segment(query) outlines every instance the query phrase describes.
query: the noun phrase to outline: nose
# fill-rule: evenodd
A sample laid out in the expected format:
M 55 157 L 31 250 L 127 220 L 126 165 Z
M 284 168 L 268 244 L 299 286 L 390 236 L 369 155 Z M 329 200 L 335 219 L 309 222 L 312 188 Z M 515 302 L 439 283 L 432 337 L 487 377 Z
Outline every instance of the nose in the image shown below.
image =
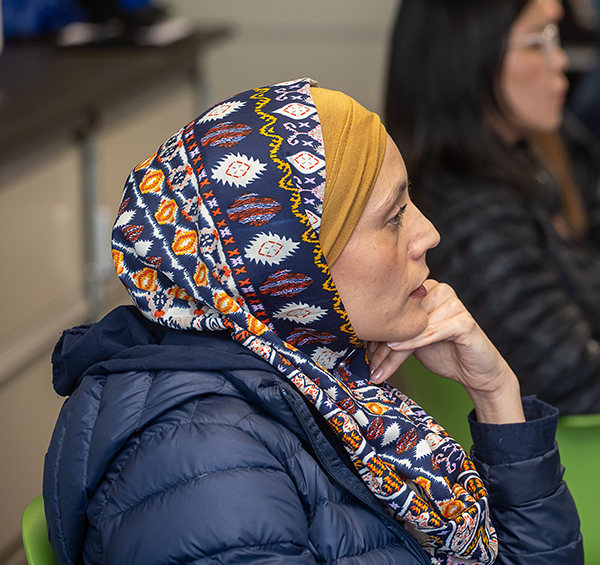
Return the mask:
M 564 50 L 560 44 L 553 51 L 553 55 L 551 60 L 553 68 L 560 72 L 565 72 L 568 65 L 569 59 L 567 54 Z
M 409 251 L 414 258 L 417 259 L 424 255 L 428 250 L 437 246 L 440 241 L 440 235 L 433 225 L 413 203 L 413 207 L 415 212 L 415 224 L 416 228 L 413 237 L 409 246 Z

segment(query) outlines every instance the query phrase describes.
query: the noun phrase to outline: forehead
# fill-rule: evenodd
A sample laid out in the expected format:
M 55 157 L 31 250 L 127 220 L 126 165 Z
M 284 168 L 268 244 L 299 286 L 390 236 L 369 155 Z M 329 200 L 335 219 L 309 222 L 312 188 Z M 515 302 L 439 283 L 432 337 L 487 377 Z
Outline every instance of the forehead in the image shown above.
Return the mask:
M 388 209 L 397 203 L 403 192 L 407 190 L 408 181 L 406 168 L 402 157 L 394 142 L 388 134 L 385 155 L 377 179 L 365 210 L 374 213 Z
M 556 0 L 531 0 L 523 10 L 513 25 L 511 31 L 515 34 L 519 34 L 530 33 L 537 30 L 551 22 L 560 19 L 562 12 L 562 4 Z

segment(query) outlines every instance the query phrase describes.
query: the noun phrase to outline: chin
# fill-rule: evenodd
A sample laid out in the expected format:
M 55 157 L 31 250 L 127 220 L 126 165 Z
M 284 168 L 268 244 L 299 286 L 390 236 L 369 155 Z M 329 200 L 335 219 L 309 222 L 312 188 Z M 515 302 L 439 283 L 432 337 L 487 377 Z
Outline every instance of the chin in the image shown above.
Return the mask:
M 411 299 L 412 303 L 410 307 L 400 309 L 400 313 L 387 312 L 387 314 L 370 316 L 368 318 L 367 323 L 354 322 L 353 327 L 354 331 L 359 340 L 366 342 L 378 342 L 387 343 L 404 341 L 414 338 L 424 331 L 428 325 L 428 317 L 427 313 L 420 303 L 416 304 L 416 300 Z
M 536 128 L 538 132 L 546 134 L 550 134 L 558 132 L 562 124 L 563 120 L 562 113 L 560 116 L 550 120 L 547 120 L 546 123 L 541 124 Z
M 404 322 L 400 322 L 397 326 L 398 330 L 391 332 L 391 337 L 385 340 L 387 342 L 399 342 L 411 339 L 421 334 L 428 327 L 428 317 L 423 309 L 422 315 L 415 315 L 410 318 L 410 321 Z
M 538 127 L 538 131 L 545 133 L 554 133 L 558 131 L 561 126 L 563 122 L 564 116 L 562 105 L 561 108 L 557 109 L 553 112 L 549 112 L 541 119 Z

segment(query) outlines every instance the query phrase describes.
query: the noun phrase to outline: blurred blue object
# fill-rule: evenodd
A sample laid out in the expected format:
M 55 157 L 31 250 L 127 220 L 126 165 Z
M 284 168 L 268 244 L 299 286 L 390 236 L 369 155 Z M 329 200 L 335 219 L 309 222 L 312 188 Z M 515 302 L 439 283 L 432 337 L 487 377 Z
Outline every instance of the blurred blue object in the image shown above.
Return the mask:
M 577 117 L 597 138 L 600 143 L 600 64 L 584 74 L 578 81 L 571 94 L 568 101 L 568 105 Z
M 45 35 L 53 32 L 72 22 L 85 20 L 85 10 L 74 0 L 2 0 L 3 10 L 3 26 L 5 38 L 33 38 Z
M 118 4 L 121 9 L 125 12 L 133 12 L 141 10 L 146 8 L 150 6 L 151 2 L 148 0 L 119 0 Z
M 68 25 L 76 22 L 99 21 L 125 17 L 132 14 L 140 14 L 153 8 L 153 0 L 2 0 L 4 15 L 4 36 L 8 39 L 31 39 L 55 33 Z

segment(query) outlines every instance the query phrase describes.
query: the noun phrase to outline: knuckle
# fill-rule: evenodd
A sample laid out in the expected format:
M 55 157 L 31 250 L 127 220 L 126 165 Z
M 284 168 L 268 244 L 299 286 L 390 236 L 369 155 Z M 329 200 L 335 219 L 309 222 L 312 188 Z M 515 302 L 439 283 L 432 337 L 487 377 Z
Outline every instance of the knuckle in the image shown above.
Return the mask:
M 463 324 L 466 328 L 470 330 L 474 329 L 477 325 L 476 321 L 474 319 L 470 313 L 465 309 L 460 315 L 461 320 L 461 324 Z
M 446 283 L 441 282 L 438 286 L 442 292 L 449 294 L 454 294 L 454 291 L 452 287 Z

